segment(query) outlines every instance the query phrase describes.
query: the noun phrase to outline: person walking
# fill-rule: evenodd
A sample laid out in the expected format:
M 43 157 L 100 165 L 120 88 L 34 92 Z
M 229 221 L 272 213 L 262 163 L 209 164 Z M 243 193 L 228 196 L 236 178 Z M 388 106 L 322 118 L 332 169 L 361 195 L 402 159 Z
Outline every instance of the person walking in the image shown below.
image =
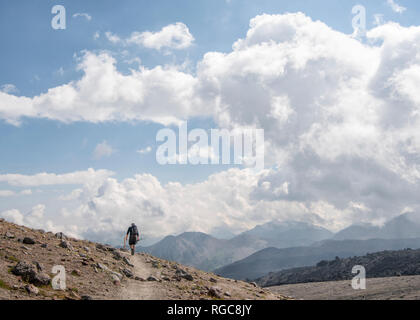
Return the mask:
M 131 249 L 131 255 L 134 255 L 135 251 L 135 247 L 136 243 L 140 240 L 139 235 L 138 229 L 134 222 L 132 223 L 130 227 L 128 229 L 126 235 L 124 239 L 124 248 L 126 248 L 126 243 L 128 238 L 129 241 L 129 245 Z

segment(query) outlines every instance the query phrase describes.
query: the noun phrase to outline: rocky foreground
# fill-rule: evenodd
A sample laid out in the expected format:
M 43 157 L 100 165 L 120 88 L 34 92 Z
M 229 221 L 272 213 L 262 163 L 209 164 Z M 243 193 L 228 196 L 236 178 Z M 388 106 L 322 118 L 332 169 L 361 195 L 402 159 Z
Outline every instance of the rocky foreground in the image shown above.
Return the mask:
M 41 230 L 35 230 L 14 224 L 0 219 L 0 299 L 27 300 L 69 300 L 136 299 L 178 300 L 191 299 L 224 299 L 228 300 L 261 299 L 283 300 L 288 298 L 261 288 L 254 283 L 248 283 L 224 278 L 170 261 L 159 259 L 147 254 L 141 253 L 131 256 L 124 250 L 101 244 L 67 237 L 61 233 L 55 234 Z M 52 285 L 56 275 L 52 271 L 54 266 L 65 266 L 66 286 L 64 290 L 55 290 Z

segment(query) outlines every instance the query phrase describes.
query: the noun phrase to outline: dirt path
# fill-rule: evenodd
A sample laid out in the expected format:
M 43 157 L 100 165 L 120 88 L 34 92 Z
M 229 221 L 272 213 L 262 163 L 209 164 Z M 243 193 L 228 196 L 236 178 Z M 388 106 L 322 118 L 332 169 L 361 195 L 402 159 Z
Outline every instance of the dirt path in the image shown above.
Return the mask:
M 159 282 L 147 281 L 140 281 L 131 279 L 122 285 L 120 293 L 119 299 L 124 300 L 159 300 L 167 298 L 165 287 Z M 136 254 L 135 256 L 126 255 L 134 266 L 134 277 L 139 277 L 146 280 L 149 276 L 158 276 L 158 272 L 149 265 L 146 262 L 144 257 Z

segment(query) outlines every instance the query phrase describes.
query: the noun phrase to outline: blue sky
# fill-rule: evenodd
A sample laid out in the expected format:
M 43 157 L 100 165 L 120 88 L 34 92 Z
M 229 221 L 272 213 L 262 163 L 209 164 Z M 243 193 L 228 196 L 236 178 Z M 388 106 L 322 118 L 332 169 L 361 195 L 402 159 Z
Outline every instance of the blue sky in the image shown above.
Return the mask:
M 333 30 L 345 35 L 353 34 L 351 9 L 357 4 L 365 5 L 367 13 L 367 29 L 375 29 L 374 16 L 381 13 L 384 24 L 392 21 L 403 27 L 418 26 L 420 5 L 416 0 L 397 0 L 394 4 L 404 9 L 399 13 L 387 0 L 359 1 L 322 0 L 318 1 L 289 1 L 267 0 L 255 1 L 227 0 L 188 0 L 166 1 L 110 0 L 14 1 L 0 0 L 0 38 L 2 42 L 0 57 L 0 87 L 8 96 L 33 98 L 40 95 L 48 95 L 49 90 L 65 85 L 76 86 L 88 69 L 78 67 L 86 58 L 86 52 L 97 58 L 103 53 L 114 58 L 118 75 L 130 77 L 133 69 L 155 70 L 158 66 L 179 70 L 179 75 L 199 79 L 196 65 L 204 65 L 204 57 L 209 53 L 230 54 L 234 43 L 239 39 L 246 39 L 251 18 L 266 14 L 280 17 L 288 13 L 302 12 L 313 21 L 319 20 Z M 31 176 L 41 173 L 62 174 L 84 171 L 89 168 L 112 171 L 116 180 L 120 182 L 140 174 L 150 174 L 162 184 L 174 182 L 199 188 L 212 175 L 219 173 L 223 175 L 231 166 L 159 166 L 155 161 L 156 133 L 166 125 L 147 116 L 145 120 L 120 121 L 111 119 L 102 122 L 90 121 L 61 121 L 59 116 L 28 116 L 22 113 L 18 123 L 10 123 L 5 115 L 0 118 L 0 175 L 15 174 Z M 34 206 L 41 203 L 46 206 L 47 216 L 55 221 L 54 212 L 62 210 L 64 206 L 57 199 L 77 188 L 75 184 L 49 185 L 13 185 L 6 177 L 0 184 L 0 190 L 14 191 L 17 195 L 0 197 L 0 212 L 14 209 L 30 213 Z M 155 33 L 178 22 L 184 24 L 195 40 L 182 49 L 166 48 L 161 50 L 141 45 L 130 45 L 128 40 L 134 32 L 142 33 L 148 31 Z M 248 125 L 248 119 L 258 119 L 257 123 L 266 130 L 271 148 L 269 169 L 283 162 L 291 148 L 278 147 L 273 125 L 259 118 L 258 106 L 246 114 L 246 101 L 235 104 L 221 94 L 221 99 L 232 108 L 230 125 Z M 208 129 L 224 126 L 225 114 L 214 111 L 217 107 L 206 104 L 202 118 L 199 111 L 190 110 L 179 118 L 188 118 L 189 127 Z M 66 8 L 67 25 L 65 30 L 54 30 L 51 26 L 51 8 L 58 3 Z M 268 212 L 265 218 L 248 221 L 241 229 L 274 218 L 285 218 Z M 111 148 L 109 154 L 95 157 L 95 149 L 102 145 Z M 361 195 L 347 195 L 346 203 L 361 203 Z M 232 81 L 225 84 L 227 88 L 243 75 L 239 70 L 237 75 L 232 75 Z M 261 192 L 253 189 L 248 200 L 252 203 Z M 281 186 L 289 185 L 291 177 L 286 174 L 282 178 Z M 368 222 L 382 221 L 383 216 L 372 214 Z M 109 32 L 121 39 L 114 43 L 105 35 Z M 312 204 L 306 200 L 300 204 L 313 213 Z M 233 220 L 226 219 L 229 231 L 235 233 Z M 251 77 L 246 88 L 257 87 L 257 81 Z M 168 231 L 177 232 L 196 227 L 191 225 Z M 265 178 L 258 177 L 254 181 L 260 188 Z M 142 154 L 137 151 L 151 146 L 152 151 Z M 31 189 L 32 195 L 18 194 L 25 189 Z M 255 92 L 255 98 L 273 82 L 268 82 L 264 89 Z M 320 195 L 320 199 L 329 204 L 328 196 Z M 302 120 L 294 128 L 303 127 L 306 120 Z M 79 200 L 91 204 L 87 195 Z M 399 211 L 413 202 L 400 204 Z M 76 208 L 78 204 L 75 200 L 69 207 Z M 352 219 L 339 222 L 341 227 Z M 290 88 L 290 96 L 298 89 Z M 310 133 L 300 132 L 300 138 Z M 343 207 L 334 203 L 335 209 Z M 301 88 L 304 95 L 308 88 Z M 369 55 L 371 50 L 361 51 Z M 215 229 L 224 229 L 218 224 Z

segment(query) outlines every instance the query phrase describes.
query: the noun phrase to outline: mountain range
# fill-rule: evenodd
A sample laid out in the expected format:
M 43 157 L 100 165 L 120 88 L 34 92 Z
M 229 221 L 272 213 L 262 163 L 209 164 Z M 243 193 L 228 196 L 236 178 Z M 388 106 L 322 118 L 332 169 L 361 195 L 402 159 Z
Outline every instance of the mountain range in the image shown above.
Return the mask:
M 381 227 L 367 224 L 361 225 L 353 225 L 334 234 L 328 230 L 308 223 L 292 221 L 285 222 L 273 221 L 244 232 L 230 239 L 219 239 L 207 234 L 195 232 L 190 232 L 175 236 L 169 236 L 151 246 L 140 248 L 145 252 L 161 258 L 174 261 L 209 271 L 213 271 L 226 277 L 237 279 L 255 279 L 268 273 L 290 268 L 309 266 L 315 264 L 321 260 L 334 258 L 338 256 L 342 258 L 384 250 L 399 250 L 407 247 L 420 248 L 420 224 L 415 221 L 412 214 L 403 214 L 387 222 Z
M 330 238 L 334 234 L 326 229 L 302 222 L 284 222 L 272 221 L 272 222 L 261 225 L 238 235 L 229 240 L 219 239 L 203 233 L 193 232 L 184 233 L 178 236 L 169 236 L 151 246 L 141 248 L 142 251 L 161 258 L 174 261 L 209 271 L 244 258 L 262 249 L 269 247 L 285 248 L 293 246 L 301 246 L 308 245 L 315 242 Z

